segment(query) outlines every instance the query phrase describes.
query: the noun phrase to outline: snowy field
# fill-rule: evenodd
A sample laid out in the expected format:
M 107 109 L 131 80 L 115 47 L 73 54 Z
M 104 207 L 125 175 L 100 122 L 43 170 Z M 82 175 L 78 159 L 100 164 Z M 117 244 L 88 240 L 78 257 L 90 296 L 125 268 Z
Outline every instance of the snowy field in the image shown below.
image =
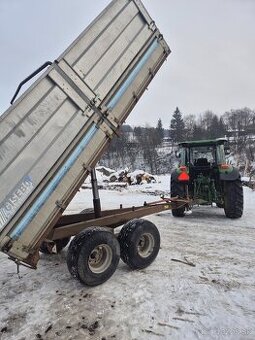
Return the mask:
M 19 278 L 16 272 L 16 267 L 4 254 L 0 253 L 0 282 L 1 286 L 0 299 L 0 340 L 62 339 L 98 339 L 102 340 L 159 339 L 255 339 L 255 222 L 255 192 L 244 187 L 245 201 L 244 217 L 237 220 L 226 219 L 223 210 L 215 207 L 199 207 L 194 209 L 193 213 L 182 218 L 173 218 L 170 211 L 147 217 L 159 227 L 161 238 L 161 248 L 158 256 L 154 263 L 144 270 L 132 271 L 121 261 L 115 274 L 103 285 L 92 288 L 85 287 L 71 277 L 65 264 L 66 250 L 60 254 L 48 256 L 42 254 L 36 271 L 22 267 Z M 124 206 L 141 205 L 145 201 L 153 201 L 158 198 L 151 193 L 169 192 L 169 177 L 164 175 L 159 183 L 130 187 L 121 191 L 100 190 L 103 209 L 116 208 L 121 202 Z M 91 206 L 92 199 L 90 189 L 80 191 L 70 205 L 69 212 L 78 212 Z M 193 266 L 171 260 L 175 259 L 185 261 L 185 257 Z

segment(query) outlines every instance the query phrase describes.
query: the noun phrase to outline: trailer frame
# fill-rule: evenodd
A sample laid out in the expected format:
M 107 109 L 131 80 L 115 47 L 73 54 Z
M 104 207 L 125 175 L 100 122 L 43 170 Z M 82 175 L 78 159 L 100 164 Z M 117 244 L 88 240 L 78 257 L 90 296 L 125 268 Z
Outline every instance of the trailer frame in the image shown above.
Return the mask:
M 91 179 L 93 201 L 94 209 L 86 209 L 79 213 L 62 215 L 46 238 L 42 239 L 40 243 L 35 247 L 33 255 L 28 257 L 28 261 L 21 261 L 15 258 L 8 257 L 16 263 L 18 274 L 20 265 L 26 266 L 31 269 L 36 269 L 40 256 L 40 252 L 48 254 L 56 254 L 68 245 L 72 237 L 78 237 L 87 230 L 96 229 L 110 232 L 117 240 L 120 232 L 115 229 L 121 226 L 125 227 L 133 221 L 135 222 L 135 229 L 140 226 L 140 223 L 146 222 L 152 224 L 157 231 L 157 227 L 150 222 L 145 220 L 142 220 L 141 217 L 163 212 L 168 210 L 177 209 L 184 206 L 188 207 L 191 202 L 189 199 L 181 199 L 178 197 L 173 197 L 169 198 L 161 196 L 160 200 L 149 202 L 144 201 L 143 205 L 138 206 L 124 207 L 120 203 L 120 207 L 115 209 L 101 210 L 101 205 L 95 168 L 90 171 Z M 89 284 L 86 280 L 80 279 L 76 272 L 72 274 L 72 269 L 70 269 L 70 265 L 67 265 L 72 276 L 79 279 L 82 283 Z M 97 278 L 92 285 L 96 285 L 102 283 L 99 274 L 99 279 Z M 156 258 L 159 248 L 159 244 L 158 244 L 154 258 Z M 60 241 L 60 248 L 56 247 Z
M 89 227 L 103 226 L 114 230 L 116 228 L 135 218 L 139 218 L 168 210 L 176 209 L 190 204 L 190 199 L 181 199 L 177 197 L 166 198 L 162 195 L 160 200 L 151 202 L 144 202 L 144 204 L 140 206 L 134 206 L 123 208 L 122 203 L 118 209 L 101 210 L 101 206 L 97 179 L 95 169 L 91 169 L 91 180 L 93 200 L 94 211 L 87 212 L 86 210 L 77 214 L 69 214 L 61 216 L 47 238 L 54 241 L 60 239 L 77 235 L 79 233 L 83 230 Z

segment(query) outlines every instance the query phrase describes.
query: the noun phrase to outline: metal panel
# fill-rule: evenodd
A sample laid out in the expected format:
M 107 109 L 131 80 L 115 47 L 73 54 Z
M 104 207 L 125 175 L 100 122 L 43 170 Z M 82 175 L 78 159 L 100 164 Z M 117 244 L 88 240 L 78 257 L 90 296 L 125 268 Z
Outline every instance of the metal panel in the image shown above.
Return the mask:
M 7 166 L 11 164 L 28 144 L 31 140 L 31 136 L 34 136 L 34 131 L 39 131 L 44 128 L 47 123 L 52 117 L 52 112 L 58 112 L 67 96 L 56 87 L 34 107 L 33 110 L 28 111 L 28 113 L 12 130 L 7 136 L 1 140 L 0 159 L 1 157 L 0 170 L 0 176 L 5 171 Z M 50 105 L 51 111 L 47 109 Z
M 170 51 L 158 30 L 140 1 L 126 0 L 114 0 L 75 41 L 17 101 L 0 119 L 0 248 L 14 258 L 35 266 L 38 259 L 35 255 L 40 243 L 48 234 L 73 197 L 88 174 L 91 167 L 95 166 L 107 145 L 148 85 Z
M 123 121 L 124 117 L 127 113 L 126 111 L 129 106 L 139 98 L 140 92 L 143 92 L 146 88 L 148 83 L 153 77 L 156 71 L 157 65 L 159 61 L 163 54 L 163 50 L 161 46 L 156 39 L 150 44 L 147 50 L 125 80 L 107 103 L 106 108 L 111 111 L 114 111 L 114 115 L 118 121 Z
M 65 59 L 73 67 L 82 54 L 87 50 L 88 50 L 93 43 L 100 35 L 102 31 L 104 31 L 107 26 L 111 24 L 114 18 L 120 14 L 127 5 L 129 1 L 125 0 L 119 0 L 115 1 L 112 1 L 109 5 L 91 24 L 88 28 L 84 30 L 81 34 L 60 57 Z
M 73 66 L 83 75 L 83 78 L 86 78 L 93 69 L 95 69 L 95 64 L 99 63 L 104 56 L 104 62 L 106 62 L 110 65 L 105 67 L 106 69 L 111 66 L 111 60 L 104 55 L 111 50 L 118 52 L 118 48 L 115 47 L 117 43 L 122 44 L 126 43 L 123 37 L 124 33 L 126 37 L 134 35 L 141 25 L 141 21 L 137 16 L 138 10 L 131 2 L 130 5 L 124 8 L 123 10 L 115 20 L 112 20 L 108 26 L 102 30 L 98 36 L 96 36 L 93 42 L 93 49 L 85 49 L 85 50 Z M 97 76 L 98 77 L 102 76 L 99 73 Z M 122 47 L 120 45 L 120 50 Z
M 53 84 L 48 79 L 44 78 L 43 80 L 36 84 L 36 86 L 32 87 L 26 92 L 26 96 L 23 96 L 22 100 L 17 101 L 17 104 L 19 101 L 19 105 L 11 106 L 0 118 L 0 141 L 1 145 L 4 138 L 8 137 L 8 134 L 13 133 L 13 129 L 16 129 L 17 127 L 31 110 L 36 106 L 44 99 L 46 94 L 52 89 Z

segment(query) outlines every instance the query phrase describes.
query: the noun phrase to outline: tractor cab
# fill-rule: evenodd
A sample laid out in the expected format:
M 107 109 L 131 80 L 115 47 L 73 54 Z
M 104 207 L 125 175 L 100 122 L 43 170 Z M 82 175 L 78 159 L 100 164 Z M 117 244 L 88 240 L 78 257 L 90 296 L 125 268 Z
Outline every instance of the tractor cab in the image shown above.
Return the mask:
M 239 171 L 231 165 L 227 164 L 225 155 L 228 153 L 226 147 L 227 139 L 220 138 L 220 139 L 185 142 L 179 143 L 180 151 L 177 153 L 180 160 L 178 168 L 173 171 L 171 175 L 171 196 L 184 198 L 187 197 L 192 199 L 194 203 L 201 205 L 211 205 L 214 203 L 219 207 L 224 208 L 226 216 L 232 218 L 242 217 L 243 207 L 243 194 L 241 181 Z M 175 217 L 184 216 L 185 207 L 171 211 Z
M 216 140 L 197 141 L 189 142 L 184 142 L 179 144 L 180 150 L 180 165 L 185 166 L 189 168 L 189 170 L 193 170 L 196 172 L 204 172 L 208 171 L 213 168 L 221 165 L 226 163 L 225 153 L 224 146 L 228 140 L 222 139 L 218 139 Z

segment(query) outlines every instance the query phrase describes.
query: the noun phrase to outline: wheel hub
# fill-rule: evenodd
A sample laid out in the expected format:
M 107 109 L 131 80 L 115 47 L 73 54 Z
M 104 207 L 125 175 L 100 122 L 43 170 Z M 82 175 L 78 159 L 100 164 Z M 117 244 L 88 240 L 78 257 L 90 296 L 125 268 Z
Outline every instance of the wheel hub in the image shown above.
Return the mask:
M 154 239 L 152 235 L 148 233 L 144 233 L 146 234 L 142 234 L 139 240 L 138 245 L 138 253 L 141 257 L 145 258 L 149 256 L 153 251 L 153 250 L 155 243 Z
M 95 247 L 90 254 L 88 261 L 88 265 L 90 270 L 94 273 L 98 274 L 104 272 L 110 265 L 112 261 L 112 250 L 109 245 L 105 244 L 102 244 Z

